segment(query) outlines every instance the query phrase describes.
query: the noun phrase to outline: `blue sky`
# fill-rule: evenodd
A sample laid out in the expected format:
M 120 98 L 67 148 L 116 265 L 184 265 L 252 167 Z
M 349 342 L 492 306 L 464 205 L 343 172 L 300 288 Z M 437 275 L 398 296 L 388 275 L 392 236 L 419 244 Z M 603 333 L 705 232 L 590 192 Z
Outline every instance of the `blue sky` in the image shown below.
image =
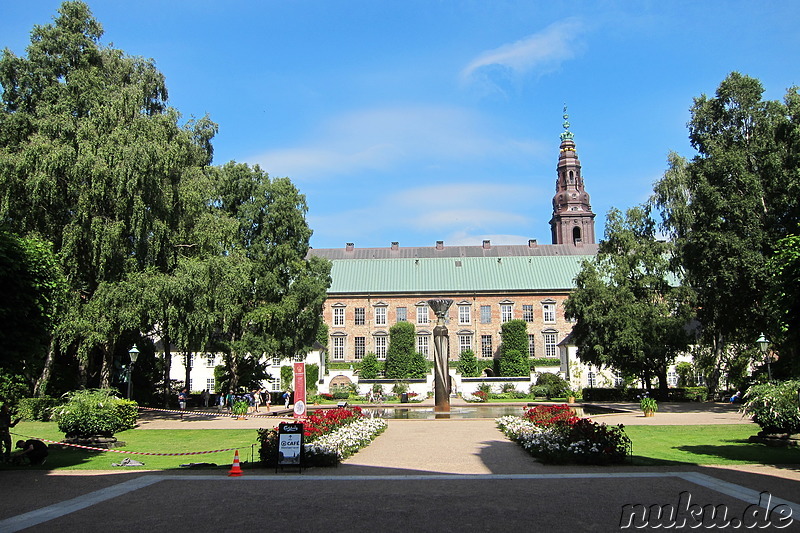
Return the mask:
M 496 243 L 550 242 L 549 229 L 563 107 L 566 102 L 586 185 L 602 236 L 605 215 L 611 207 L 624 209 L 645 201 L 665 169 L 669 150 L 691 157 L 686 128 L 693 97 L 712 93 L 728 72 L 736 70 L 762 80 L 768 98 L 780 99 L 790 85 L 800 85 L 800 2 L 702 1 L 533 1 L 344 0 L 340 1 L 96 0 L 87 3 L 106 31 L 102 43 L 112 43 L 129 54 L 153 58 L 166 77 L 172 105 L 187 119 L 208 114 L 221 128 L 214 142 L 216 165 L 232 160 L 260 165 L 273 176 L 289 176 L 307 197 L 313 247 L 382 247 L 399 240 L 401 246 L 431 246 L 440 239 L 447 245 L 478 245 L 484 238 Z M 61 2 L 56 0 L 0 0 L 0 45 L 23 55 L 33 24 L 49 24 Z

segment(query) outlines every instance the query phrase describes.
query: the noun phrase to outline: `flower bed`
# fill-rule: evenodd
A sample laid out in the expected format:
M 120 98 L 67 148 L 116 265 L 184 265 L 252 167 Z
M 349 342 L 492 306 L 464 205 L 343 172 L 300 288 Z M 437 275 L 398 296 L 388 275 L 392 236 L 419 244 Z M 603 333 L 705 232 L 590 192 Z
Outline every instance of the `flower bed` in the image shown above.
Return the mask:
M 623 425 L 611 426 L 594 422 L 587 418 L 566 417 L 558 413 L 553 417 L 547 418 L 544 413 L 538 413 L 535 417 L 541 415 L 545 422 L 544 426 L 528 418 L 509 416 L 496 419 L 497 426 L 512 440 L 518 443 L 533 456 L 546 463 L 565 463 L 574 462 L 588 464 L 609 464 L 622 462 L 630 453 L 630 440 L 625 434 Z
M 384 419 L 376 418 L 364 418 L 353 422 L 319 438 L 304 446 L 305 459 L 307 464 L 319 466 L 333 466 L 365 447 L 378 435 L 386 429 L 387 423 Z
M 379 434 L 387 427 L 386 421 L 381 419 L 367 419 L 357 405 L 349 408 L 341 408 L 320 410 L 308 416 L 304 421 L 304 464 L 311 466 L 327 466 L 337 464 L 371 442 Z M 258 430 L 260 444 L 259 455 L 263 465 L 272 466 L 276 465 L 278 445 L 278 431 L 274 428 Z
M 539 405 L 525 411 L 523 417 L 535 425 L 542 427 L 548 427 L 558 423 L 564 423 L 573 424 L 579 420 L 575 415 L 571 408 L 566 404 L 559 404 L 555 405 Z

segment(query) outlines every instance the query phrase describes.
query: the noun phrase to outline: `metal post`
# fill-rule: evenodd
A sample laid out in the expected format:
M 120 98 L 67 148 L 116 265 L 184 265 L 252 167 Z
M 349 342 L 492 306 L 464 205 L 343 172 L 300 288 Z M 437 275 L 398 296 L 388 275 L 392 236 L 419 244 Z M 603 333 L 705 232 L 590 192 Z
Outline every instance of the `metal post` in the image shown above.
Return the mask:
M 131 362 L 127 370 L 128 375 L 127 398 L 129 400 L 131 399 L 132 385 L 133 366 L 134 364 L 135 363 Z

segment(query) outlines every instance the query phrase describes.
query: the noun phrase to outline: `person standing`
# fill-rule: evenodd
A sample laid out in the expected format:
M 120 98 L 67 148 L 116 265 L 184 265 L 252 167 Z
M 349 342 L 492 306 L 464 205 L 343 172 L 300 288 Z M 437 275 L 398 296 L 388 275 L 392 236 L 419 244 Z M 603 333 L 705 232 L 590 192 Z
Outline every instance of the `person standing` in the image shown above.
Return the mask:
M 286 410 L 287 409 L 289 408 L 290 400 L 291 396 L 288 390 L 286 390 L 283 395 L 283 397 Z
M 184 388 L 183 390 L 179 392 L 178 397 L 179 410 L 182 412 L 180 418 L 183 419 L 184 412 L 186 411 L 189 397 L 188 389 Z
M 10 432 L 10 428 L 15 426 L 20 420 L 19 418 L 12 422 L 10 411 L 7 404 L 3 404 L 2 408 L 0 408 L 0 444 L 3 455 L 3 462 L 10 462 L 10 458 L 12 446 L 12 442 Z
M 209 406 L 210 394 L 208 390 L 204 389 L 201 394 L 204 403 L 204 407 L 207 409 Z
M 261 391 L 262 390 L 258 389 L 253 391 L 253 402 L 254 412 L 259 412 L 259 407 L 261 403 Z

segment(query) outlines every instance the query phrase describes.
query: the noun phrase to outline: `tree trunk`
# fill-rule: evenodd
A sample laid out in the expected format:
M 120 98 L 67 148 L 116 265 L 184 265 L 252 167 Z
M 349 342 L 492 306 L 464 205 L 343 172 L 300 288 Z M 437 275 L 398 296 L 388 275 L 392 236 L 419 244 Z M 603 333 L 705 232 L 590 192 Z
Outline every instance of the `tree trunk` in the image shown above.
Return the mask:
M 53 365 L 55 356 L 55 339 L 53 335 L 50 338 L 47 355 L 42 372 L 34 387 L 34 397 L 40 397 L 46 395 L 47 387 L 51 378 Z
M 162 336 L 161 340 L 163 344 L 163 367 L 163 388 L 162 392 L 163 396 L 164 408 L 168 408 L 171 396 L 171 341 L 169 333 L 169 325 L 167 320 L 165 319 L 162 328 Z
M 111 382 L 111 377 L 113 366 L 113 358 L 115 343 L 109 343 L 101 348 L 102 360 L 100 378 L 100 388 L 110 388 Z
M 721 374 L 720 367 L 722 359 L 722 354 L 724 350 L 724 336 L 720 333 L 715 333 L 713 340 L 713 364 L 711 372 L 707 380 L 706 384 L 708 392 L 708 398 L 713 401 L 717 394 L 719 389 L 719 385 Z
M 190 383 L 191 381 L 191 372 L 193 364 L 192 361 L 194 353 L 190 351 L 186 352 L 185 359 L 185 381 L 184 385 L 189 391 L 191 393 Z

